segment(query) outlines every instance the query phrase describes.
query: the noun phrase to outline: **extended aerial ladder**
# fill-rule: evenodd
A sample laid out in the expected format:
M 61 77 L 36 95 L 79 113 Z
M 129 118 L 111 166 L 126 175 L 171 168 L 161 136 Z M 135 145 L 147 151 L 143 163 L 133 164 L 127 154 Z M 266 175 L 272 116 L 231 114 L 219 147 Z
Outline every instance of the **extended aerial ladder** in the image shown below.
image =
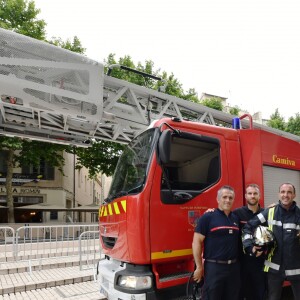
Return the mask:
M 5 135 L 80 146 L 86 146 L 93 140 L 108 140 L 123 143 L 127 143 L 139 133 L 149 126 L 152 121 L 164 117 L 173 117 L 222 126 L 231 126 L 232 115 L 212 109 L 202 105 L 174 97 L 161 92 L 127 82 L 104 74 L 104 68 L 103 64 L 83 56 L 41 41 L 37 40 L 2 29 L 0 31 L 0 134 Z M 254 123 L 254 127 L 258 128 L 262 127 L 266 130 L 300 141 L 299 137 Z M 243 121 L 243 127 L 251 126 L 251 122 Z

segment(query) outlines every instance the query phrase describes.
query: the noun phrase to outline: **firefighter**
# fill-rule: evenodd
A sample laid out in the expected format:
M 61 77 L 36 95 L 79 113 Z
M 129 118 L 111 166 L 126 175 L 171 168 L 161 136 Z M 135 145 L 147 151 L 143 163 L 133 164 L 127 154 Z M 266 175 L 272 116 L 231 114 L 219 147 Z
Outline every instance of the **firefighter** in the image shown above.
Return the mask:
M 239 238 L 240 236 L 237 216 L 232 213 L 231 209 L 234 201 L 235 195 L 233 188 L 229 186 L 224 186 L 219 189 L 217 195 L 218 209 L 211 213 L 205 214 L 199 218 L 195 231 L 192 245 L 194 258 L 196 266 L 193 277 L 196 282 L 200 282 L 204 272 L 204 285 L 202 291 L 204 300 L 215 300 L 219 299 L 226 300 L 236 300 L 239 298 L 240 278 L 240 268 L 238 260 L 239 250 Z M 203 255 L 204 261 L 204 271 L 202 260 L 202 244 L 204 244 L 204 251 Z
M 243 231 L 244 238 L 243 242 L 246 252 L 250 254 L 253 253 L 260 255 L 262 251 L 258 252 L 254 245 L 254 241 L 252 233 L 257 226 L 267 224 L 269 229 L 273 232 L 276 240 L 276 245 L 268 254 L 264 263 L 264 270 L 267 274 L 268 300 L 280 300 L 282 291 L 283 282 L 286 280 L 290 281 L 295 299 L 300 299 L 300 243 L 299 239 L 300 219 L 300 210 L 294 200 L 296 193 L 294 185 L 290 183 L 282 183 L 279 188 L 279 202 L 275 207 L 267 208 L 256 216 L 245 225 Z
M 263 270 L 264 264 L 264 255 L 260 255 L 262 254 L 260 247 L 255 246 L 255 250 L 256 254 L 252 253 L 250 255 L 246 254 L 242 251 L 242 247 L 240 247 L 241 251 L 240 255 L 241 261 L 241 277 L 242 281 L 241 286 L 241 292 L 240 299 L 255 300 L 263 300 L 265 296 L 266 285 L 266 281 L 265 274 Z M 255 216 L 263 211 L 259 204 L 260 195 L 260 191 L 258 185 L 254 184 L 249 184 L 246 188 L 245 195 L 245 199 L 248 205 L 240 207 L 234 210 L 234 212 L 239 218 L 239 226 L 241 230 L 247 222 Z

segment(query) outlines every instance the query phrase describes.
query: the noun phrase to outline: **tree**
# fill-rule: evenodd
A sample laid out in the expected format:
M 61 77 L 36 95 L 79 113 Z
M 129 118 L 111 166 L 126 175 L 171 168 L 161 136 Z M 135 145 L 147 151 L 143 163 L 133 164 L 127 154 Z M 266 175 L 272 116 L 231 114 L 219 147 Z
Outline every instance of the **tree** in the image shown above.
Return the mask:
M 287 124 L 286 129 L 286 131 L 300 136 L 300 114 L 298 113 L 296 113 L 295 117 L 290 117 Z
M 182 96 L 183 99 L 191 101 L 196 103 L 200 103 L 199 102 L 198 94 L 194 88 L 190 88 L 186 93 L 186 94 Z
M 7 163 L 6 184 L 7 201 L 8 213 L 8 222 L 13 224 L 14 220 L 14 209 L 12 187 L 13 169 L 17 167 L 22 167 L 30 165 L 34 167 L 38 167 L 42 159 L 52 166 L 57 167 L 61 170 L 64 163 L 64 159 L 62 153 L 63 150 L 65 150 L 66 146 L 58 145 L 35 141 L 23 140 L 19 138 L 15 137 L 10 137 L 0 136 L 0 151 L 7 151 L 7 158 L 6 165 Z
M 199 101 L 195 89 L 189 89 L 187 93 L 184 92 L 182 85 L 177 78 L 176 79 L 172 72 L 169 76 L 167 72 L 159 70 L 154 70 L 154 63 L 150 60 L 145 61 L 144 65 L 140 62 L 136 65 L 132 60 L 132 58 L 128 55 L 122 57 L 117 61 L 114 54 L 110 53 L 105 61 L 104 61 L 106 65 L 105 70 L 108 71 L 109 66 L 117 64 L 131 68 L 163 79 L 162 81 L 158 81 L 151 78 L 147 77 L 131 72 L 117 68 L 113 69 L 111 73 L 111 76 L 139 85 L 158 90 L 160 86 L 165 86 L 165 93 L 171 95 L 184 99 L 191 101 L 197 102 Z
M 279 113 L 278 108 L 276 108 L 275 112 L 270 116 L 270 120 L 267 121 L 267 126 L 281 130 L 285 131 L 286 127 L 286 125 L 284 119 Z
M 221 111 L 223 111 L 224 107 L 222 103 L 222 102 L 221 98 L 217 97 L 209 97 L 211 98 L 207 98 L 201 101 L 201 104 L 211 108 L 214 109 Z
M 198 102 L 197 94 L 194 89 L 189 89 L 188 93 L 185 94 L 179 81 L 175 78 L 174 74 L 168 75 L 166 71 L 161 74 L 159 70 L 154 70 L 154 63 L 150 60 L 146 60 L 144 65 L 140 62 L 136 65 L 128 54 L 117 61 L 114 54 L 109 54 L 107 60 L 105 60 L 106 67 L 104 72 L 108 71 L 109 66 L 117 64 L 124 66 L 143 72 L 162 78 L 164 82 L 154 80 L 154 79 L 140 75 L 136 73 L 120 69 L 121 68 L 113 68 L 111 72 L 111 76 L 153 89 L 157 89 L 166 83 L 166 93 L 175 96 L 191 101 Z M 75 150 L 78 157 L 78 163 L 77 168 L 85 167 L 89 169 L 89 176 L 91 177 L 95 176 L 99 171 L 109 176 L 113 174 L 115 168 L 119 157 L 125 146 L 114 142 L 101 141 L 99 142 L 94 142 L 91 148 L 76 148 Z
M 71 41 L 68 39 L 65 41 L 64 41 L 60 38 L 54 37 L 49 41 L 48 41 L 49 43 L 54 45 L 77 53 L 84 54 L 86 50 L 86 48 L 83 48 L 81 42 L 77 36 L 73 36 L 73 41 Z
M 38 19 L 37 16 L 41 11 L 35 7 L 34 1 L 18 0 L 0 0 L 0 27 L 5 29 L 12 30 L 18 33 L 32 37 L 40 40 L 44 40 L 46 32 L 45 30 L 46 22 L 42 19 Z
M 104 141 L 94 142 L 91 147 L 87 148 L 77 148 L 75 149 L 77 157 L 78 155 L 76 169 L 82 168 L 83 166 L 89 168 L 89 176 L 92 178 L 96 176 L 100 172 L 105 174 L 109 176 L 113 175 L 116 165 L 121 154 L 124 148 L 124 145 L 119 143 Z
M 229 110 L 229 112 L 231 115 L 238 116 L 240 111 L 242 110 L 237 106 L 233 106 L 235 107 L 231 107 Z
M 28 2 L 23 0 L 0 0 L 0 27 L 41 40 L 45 40 L 45 29 L 46 21 L 37 19 L 37 16 L 40 12 L 40 10 L 35 8 L 35 5 L 33 1 Z M 7 162 L 7 168 L 6 185 L 7 195 L 8 217 L 8 222 L 14 222 L 14 214 L 12 190 L 12 185 L 13 169 L 18 163 L 19 156 L 17 155 L 17 151 L 22 151 L 22 147 L 24 141 L 18 138 L 13 138 L 0 136 L 0 149 L 8 151 Z
M 62 152 L 66 150 L 70 151 L 69 147 L 56 144 L 51 144 L 35 141 L 28 141 L 15 137 L 11 138 L 11 137 L 0 136 L 0 150 L 4 150 L 7 151 L 7 164 L 6 185 L 7 195 L 8 217 L 8 222 L 14 222 L 14 211 L 12 189 L 13 168 L 21 166 L 31 165 L 35 167 L 39 166 L 41 160 L 46 161 L 50 166 L 57 167 L 62 171 L 64 163 Z M 36 8 L 33 1 L 28 2 L 23 0 L 0 0 L 0 27 L 41 40 L 45 40 L 45 29 L 46 21 L 37 19 L 37 15 L 41 12 Z M 64 42 L 60 39 L 56 39 L 60 47 L 65 47 L 70 50 L 83 53 L 85 49 L 81 45 L 80 40 L 75 36 L 73 42 L 68 41 Z

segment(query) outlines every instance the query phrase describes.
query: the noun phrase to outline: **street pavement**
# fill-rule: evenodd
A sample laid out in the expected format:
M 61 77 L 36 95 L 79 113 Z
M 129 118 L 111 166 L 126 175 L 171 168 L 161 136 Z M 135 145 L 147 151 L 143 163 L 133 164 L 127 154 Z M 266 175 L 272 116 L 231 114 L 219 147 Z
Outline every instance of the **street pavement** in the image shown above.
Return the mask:
M 95 269 L 85 265 L 81 271 L 77 257 L 58 257 L 55 259 L 43 259 L 42 263 L 37 260 L 32 260 L 30 264 L 31 272 L 28 261 L 0 262 L 0 300 L 5 299 L 31 299 L 48 299 L 46 300 L 59 299 L 72 300 L 78 299 L 83 300 L 88 299 L 99 300 L 106 299 L 99 291 L 99 286 L 95 279 Z
M 0 300 L 26 300 L 24 299 L 31 300 L 37 299 L 40 300 L 60 299 L 69 300 L 102 300 L 107 299 L 99 293 L 99 287 L 97 283 L 92 281 L 87 281 L 89 282 L 84 282 L 72 284 L 53 287 L 37 289 L 26 291 L 11 293 L 0 296 Z

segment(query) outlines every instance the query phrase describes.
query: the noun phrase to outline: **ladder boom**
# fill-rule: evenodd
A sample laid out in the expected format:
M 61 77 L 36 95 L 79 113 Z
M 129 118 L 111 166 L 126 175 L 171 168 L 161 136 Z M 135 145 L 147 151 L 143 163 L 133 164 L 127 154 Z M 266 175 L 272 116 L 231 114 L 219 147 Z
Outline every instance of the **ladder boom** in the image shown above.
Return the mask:
M 154 90 L 105 75 L 103 64 L 76 53 L 0 28 L 0 134 L 8 136 L 17 136 L 50 142 L 84 146 L 92 139 L 97 140 L 101 139 L 123 143 L 128 143 L 140 132 L 146 129 L 153 120 L 165 117 L 175 117 L 214 125 L 231 126 L 232 115 L 222 112 Z M 266 126 L 255 124 L 255 128 L 260 127 L 270 131 Z M 247 121 L 243 121 L 243 126 L 248 126 Z M 279 134 L 284 135 L 281 131 L 277 130 Z M 289 137 L 295 139 L 294 135 Z

